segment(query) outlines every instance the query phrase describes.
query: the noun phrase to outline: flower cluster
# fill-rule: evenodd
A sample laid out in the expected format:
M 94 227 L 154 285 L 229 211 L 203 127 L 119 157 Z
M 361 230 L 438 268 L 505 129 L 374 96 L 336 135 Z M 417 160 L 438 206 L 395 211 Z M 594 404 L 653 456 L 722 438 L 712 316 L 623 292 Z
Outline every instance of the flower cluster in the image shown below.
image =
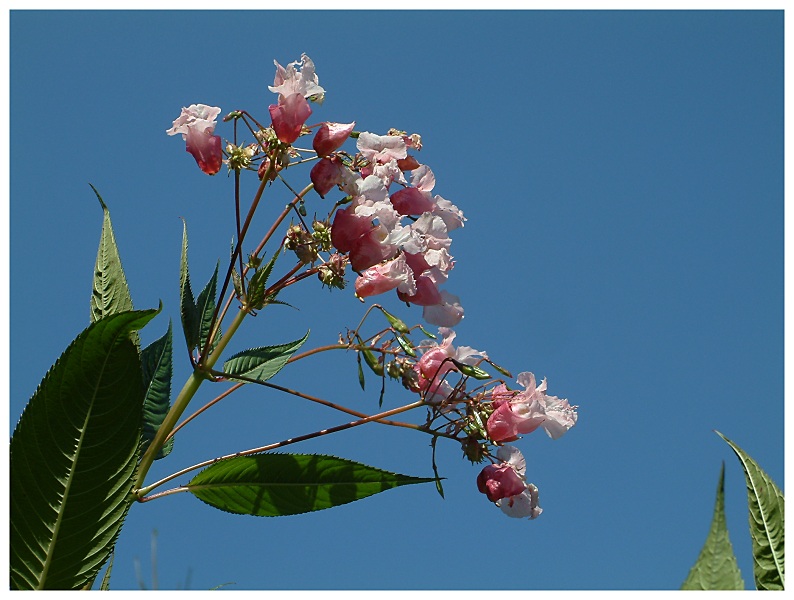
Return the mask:
M 363 347 L 357 332 L 349 337 L 349 347 L 356 347 L 379 376 L 397 379 L 431 409 L 426 431 L 458 440 L 471 462 L 492 461 L 477 477 L 477 488 L 509 516 L 535 518 L 541 513 L 537 487 L 526 480 L 526 462 L 519 449 L 505 444 L 540 428 L 556 440 L 577 423 L 576 406 L 548 393 L 545 379 L 538 385 L 532 372 L 521 372 L 516 379 L 522 389 L 510 389 L 503 380 L 494 380 L 467 391 L 467 381 L 491 379 L 479 366 L 485 362 L 510 375 L 492 362 L 486 353 L 467 346 L 454 347 L 455 333 L 452 328 L 464 318 L 459 298 L 442 289 L 455 263 L 450 253 L 451 231 L 465 226 L 463 212 L 450 201 L 434 193 L 436 182 L 434 172 L 415 157 L 423 144 L 420 136 L 391 128 L 385 135 L 355 131 L 356 123 L 323 122 L 309 126 L 305 124 L 313 112 L 309 102 L 321 102 L 326 91 L 320 86 L 313 61 L 306 55 L 282 68 L 278 61 L 271 91 L 277 95 L 277 102 L 269 106 L 270 126 L 263 126 L 241 110 L 229 114 L 225 120 L 244 118 L 257 143 L 242 146 L 228 142 L 224 161 L 220 138 L 213 133 L 220 108 L 197 104 L 184 109 L 167 134 L 181 134 L 202 171 L 215 175 L 223 162 L 233 171 L 252 170 L 262 182 L 260 190 L 287 168 L 304 162 L 315 161 L 309 175 L 314 190 L 324 199 L 335 189 L 344 194 L 323 219 L 314 218 L 310 227 L 304 219 L 303 192 L 300 196 L 299 223 L 289 225 L 282 247 L 295 253 L 299 262 L 293 273 L 304 264 L 328 287 L 344 288 L 347 264 L 356 272 L 355 293 L 360 300 L 394 290 L 401 301 L 422 306 L 425 321 L 439 326 L 439 335 L 406 350 L 408 329 L 391 329 L 395 339 Z M 293 145 L 303 136 L 313 135 L 310 151 Z M 354 153 L 342 149 L 350 139 L 356 140 Z M 437 418 L 443 425 L 431 427 Z M 314 152 L 308 159 L 301 154 Z

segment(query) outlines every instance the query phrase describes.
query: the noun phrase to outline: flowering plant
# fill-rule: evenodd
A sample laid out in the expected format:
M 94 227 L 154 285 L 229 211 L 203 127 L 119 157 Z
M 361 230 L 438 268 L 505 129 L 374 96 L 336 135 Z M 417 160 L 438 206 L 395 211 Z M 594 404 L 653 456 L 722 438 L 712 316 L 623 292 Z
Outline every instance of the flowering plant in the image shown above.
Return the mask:
M 163 309 L 134 310 L 115 240 L 107 206 L 97 192 L 104 216 L 91 299 L 91 325 L 78 335 L 46 375 L 22 415 L 11 440 L 11 587 L 22 589 L 77 589 L 90 587 L 110 555 L 130 506 L 185 492 L 222 511 L 259 516 L 283 516 L 331 508 L 399 486 L 432 482 L 443 497 L 442 479 L 434 461 L 439 439 L 458 444 L 471 463 L 485 463 L 476 480 L 477 489 L 510 517 L 534 519 L 541 515 L 538 487 L 527 480 L 526 460 L 512 442 L 540 428 L 556 440 L 577 423 L 577 407 L 546 393 L 547 383 L 528 372 L 519 373 L 515 389 L 512 375 L 485 352 L 457 344 L 453 328 L 465 317 L 460 297 L 444 289 L 454 266 L 450 234 L 467 222 L 461 209 L 437 193 L 434 171 L 419 161 L 421 135 L 391 128 L 384 135 L 356 130 L 356 123 L 306 123 L 324 96 L 313 62 L 304 54 L 300 60 L 277 68 L 270 91 L 277 95 L 264 124 L 245 110 L 233 110 L 222 119 L 233 128 L 225 145 L 216 131 L 221 109 L 197 103 L 184 108 L 167 133 L 180 136 L 202 172 L 215 176 L 225 166 L 234 182 L 235 223 L 233 249 L 223 278 L 217 267 L 208 283 L 195 295 L 188 265 L 188 232 L 184 224 L 180 268 L 180 317 L 192 372 L 173 401 L 170 396 L 173 356 L 172 329 L 143 349 L 137 333 Z M 145 480 L 153 463 L 169 456 L 178 431 L 210 407 L 245 385 L 263 386 L 332 408 L 355 420 L 302 435 L 198 462 L 151 483 Z M 299 283 L 345 290 L 349 271 L 355 273 L 354 294 L 360 300 L 392 292 L 408 305 L 421 305 L 424 322 L 437 327 L 437 334 L 419 324 L 411 326 L 378 304 L 371 304 L 357 325 L 332 343 L 302 350 L 309 336 L 225 354 L 242 322 L 282 302 L 280 292 Z M 329 455 L 272 452 L 285 447 L 371 422 L 412 429 L 431 438 L 433 476 L 418 477 L 399 474 Z M 309 356 L 340 349 L 355 352 L 362 389 L 367 369 L 380 379 L 379 412 L 369 414 L 271 382 L 281 370 Z M 243 251 L 264 194 L 284 185 L 291 198 L 250 254 Z M 225 387 L 221 393 L 183 419 L 185 412 L 205 382 Z M 402 387 L 410 401 L 394 408 L 383 409 L 387 379 Z M 258 187 L 245 214 L 240 192 L 241 177 L 257 178 Z M 297 192 L 287 178 L 308 162 L 310 183 Z M 419 423 L 396 421 L 392 417 L 420 409 L 424 416 Z M 160 489 L 189 473 L 191 479 L 168 489 Z M 253 136 L 250 144 L 240 140 L 241 129 Z M 306 205 L 311 202 L 315 215 L 310 221 Z M 311 137 L 311 150 L 300 141 Z M 384 320 L 372 325 L 378 312 Z

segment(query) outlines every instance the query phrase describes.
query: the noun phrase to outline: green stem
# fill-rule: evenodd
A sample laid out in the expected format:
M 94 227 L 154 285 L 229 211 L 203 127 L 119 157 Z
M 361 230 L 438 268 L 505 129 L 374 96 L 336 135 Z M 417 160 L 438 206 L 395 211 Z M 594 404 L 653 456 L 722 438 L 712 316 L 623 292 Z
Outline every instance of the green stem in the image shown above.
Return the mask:
M 163 446 L 169 434 L 174 427 L 203 382 L 207 377 L 207 371 L 212 368 L 220 355 L 239 327 L 247 313 L 245 310 L 240 310 L 222 337 L 213 351 L 206 359 L 202 368 L 197 368 L 192 372 L 157 431 L 154 438 L 141 458 L 135 483 L 133 487 L 136 490 L 140 488 L 157 454 Z

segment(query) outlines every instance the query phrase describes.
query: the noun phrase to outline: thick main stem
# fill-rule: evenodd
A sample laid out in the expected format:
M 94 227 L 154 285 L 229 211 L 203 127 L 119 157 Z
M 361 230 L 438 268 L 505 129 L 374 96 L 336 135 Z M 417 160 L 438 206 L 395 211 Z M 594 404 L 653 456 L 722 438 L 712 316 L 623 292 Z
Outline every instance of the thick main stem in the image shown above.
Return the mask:
M 140 488 L 157 454 L 163 446 L 167 437 L 185 410 L 202 383 L 207 377 L 207 370 L 211 369 L 247 314 L 245 310 L 240 310 L 222 337 L 213 351 L 205 360 L 203 365 L 193 371 L 180 392 L 141 459 L 135 483 L 134 489 Z

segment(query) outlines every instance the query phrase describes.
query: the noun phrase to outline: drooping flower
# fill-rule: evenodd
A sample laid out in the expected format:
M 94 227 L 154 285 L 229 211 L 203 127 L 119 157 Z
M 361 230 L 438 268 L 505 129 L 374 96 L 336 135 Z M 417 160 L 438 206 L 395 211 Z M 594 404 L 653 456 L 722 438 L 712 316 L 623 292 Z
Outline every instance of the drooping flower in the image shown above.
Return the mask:
M 441 343 L 430 340 L 421 343 L 416 347 L 424 352 L 420 359 L 413 368 L 418 372 L 421 389 L 426 390 L 434 383 L 442 379 L 446 373 L 457 369 L 451 359 L 461 363 L 474 366 L 483 358 L 487 358 L 487 354 L 467 346 L 454 347 L 452 344 L 457 334 L 451 329 L 444 327 L 439 327 L 438 332 L 442 339 Z
M 516 381 L 526 389 L 510 392 L 503 386 L 495 387 L 493 405 L 495 409 L 486 423 L 486 428 L 491 439 L 496 442 L 511 441 L 515 440 L 519 434 L 528 434 L 541 426 L 553 440 L 558 438 L 575 425 L 577 418 L 576 407 L 569 404 L 567 400 L 546 395 L 547 384 L 545 379 L 537 387 L 534 375 L 528 372 L 521 372 Z
M 356 123 L 354 122 L 348 124 L 325 122 L 318 129 L 313 141 L 313 148 L 319 157 L 325 157 L 339 148 L 340 148 L 350 135 Z
M 407 293 L 416 292 L 416 285 L 412 273 L 402 254 L 395 258 L 369 268 L 362 272 L 355 282 L 356 295 L 362 298 L 380 294 L 394 289 L 403 290 Z
M 173 123 L 173 127 L 165 132 L 169 135 L 181 134 L 186 142 L 186 150 L 193 156 L 201 170 L 208 175 L 214 175 L 220 170 L 222 163 L 221 137 L 214 135 L 215 121 L 221 110 L 219 107 L 213 107 L 202 104 L 194 104 L 187 107 L 183 107 L 180 115 Z
M 538 489 L 534 484 L 525 482 L 526 462 L 521 452 L 515 447 L 506 445 L 500 447 L 497 451 L 497 458 L 503 462 L 498 465 L 489 465 L 478 475 L 477 484 L 479 491 L 485 494 L 493 502 L 508 516 L 515 518 L 525 518 L 534 519 L 542 513 L 539 503 Z
M 438 326 L 447 327 L 453 327 L 459 323 L 464 317 L 464 310 L 461 305 L 459 297 L 444 290 L 440 290 L 442 303 L 424 307 L 423 312 L 423 317 L 427 322 Z
M 344 183 L 344 174 L 345 168 L 337 155 L 320 159 L 315 165 L 310 172 L 310 178 L 314 186 L 315 191 L 322 197 L 323 197 L 336 186 Z
M 289 144 L 293 143 L 300 135 L 304 124 L 312 112 L 308 102 L 301 94 L 297 93 L 284 97 L 280 96 L 278 104 L 268 106 L 271 117 L 273 129 L 280 141 Z

